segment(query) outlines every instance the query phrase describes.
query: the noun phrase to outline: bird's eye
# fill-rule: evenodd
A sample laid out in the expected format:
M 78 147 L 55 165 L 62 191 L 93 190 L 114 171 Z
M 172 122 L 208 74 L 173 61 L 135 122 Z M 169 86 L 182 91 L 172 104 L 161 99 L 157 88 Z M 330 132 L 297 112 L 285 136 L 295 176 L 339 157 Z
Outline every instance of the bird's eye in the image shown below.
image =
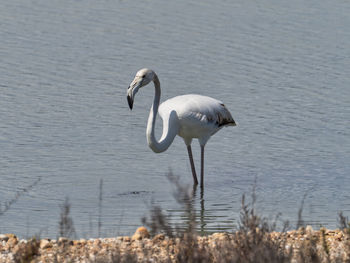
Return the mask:
M 143 75 L 142 78 L 144 79 L 146 76 L 147 75 Z

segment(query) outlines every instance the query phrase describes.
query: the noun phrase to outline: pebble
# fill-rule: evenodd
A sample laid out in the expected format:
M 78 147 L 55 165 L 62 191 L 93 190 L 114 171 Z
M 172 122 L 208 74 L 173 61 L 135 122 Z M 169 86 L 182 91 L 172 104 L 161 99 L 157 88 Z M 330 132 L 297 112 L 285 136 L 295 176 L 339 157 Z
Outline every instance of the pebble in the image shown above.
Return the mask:
M 7 240 L 6 247 L 14 247 L 18 242 L 18 241 L 17 237 L 13 234 L 5 234 L 9 239 Z
M 40 247 L 41 249 L 45 249 L 51 247 L 52 247 L 52 245 L 49 240 L 45 239 L 42 239 L 40 242 Z
M 153 244 L 154 243 L 161 241 L 165 239 L 165 235 L 163 234 L 159 234 L 155 236 L 154 236 L 152 240 Z
M 9 237 L 4 234 L 0 234 L 0 241 L 3 241 L 7 242 L 9 238 Z
M 132 237 L 132 240 L 141 240 L 145 238 L 149 238 L 150 236 L 149 232 L 148 232 L 147 228 L 142 226 L 143 227 L 139 227 L 136 231 Z
M 69 239 L 65 237 L 60 237 L 58 240 L 59 243 L 65 243 L 69 241 Z
M 313 230 L 312 226 L 308 225 L 308 227 L 307 225 L 305 229 L 306 233 L 307 234 L 309 235 L 312 234 L 314 230 Z
M 171 258 L 170 262 L 176 262 L 176 253 L 179 251 L 178 246 L 182 246 L 183 242 L 180 238 L 171 239 L 163 234 L 158 234 L 151 239 L 148 230 L 144 227 L 139 227 L 132 237 L 124 236 L 125 237 L 108 238 L 71 240 L 62 237 L 57 240 L 44 239 L 40 240 L 40 252 L 33 262 L 54 262 L 55 258 L 59 262 L 89 262 L 93 261 L 102 262 L 111 262 L 110 259 L 116 254 L 122 254 L 128 252 L 132 252 L 142 258 L 144 250 L 148 252 L 148 256 L 153 257 L 146 262 L 157 262 Z M 334 258 L 344 253 L 344 246 L 350 246 L 348 239 L 348 235 L 339 230 L 331 231 L 314 231 L 311 226 L 302 229 L 291 231 L 285 233 L 273 232 L 268 234 L 272 240 L 284 240 L 285 249 L 292 251 L 296 251 L 303 247 L 304 242 L 308 242 L 316 237 L 320 237 L 321 233 L 327 241 L 329 248 L 330 258 Z M 13 262 L 14 255 L 18 252 L 20 247 L 27 246 L 31 244 L 30 240 L 19 241 L 15 235 L 11 234 L 0 235 L 0 241 L 6 242 L 6 246 L 0 246 L 0 262 Z M 215 244 L 232 240 L 235 235 L 228 233 L 216 233 L 206 236 L 197 236 L 197 243 L 209 250 L 216 250 Z M 62 255 L 62 249 L 67 249 L 67 253 Z M 318 246 L 317 250 L 323 247 Z

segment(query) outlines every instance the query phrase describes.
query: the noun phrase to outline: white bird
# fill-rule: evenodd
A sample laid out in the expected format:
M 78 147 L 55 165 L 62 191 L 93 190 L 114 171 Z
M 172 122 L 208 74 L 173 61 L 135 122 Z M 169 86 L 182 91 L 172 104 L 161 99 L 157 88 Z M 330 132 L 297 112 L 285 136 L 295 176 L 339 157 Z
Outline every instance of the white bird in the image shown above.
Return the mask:
M 138 71 L 134 79 L 129 86 L 127 92 L 127 98 L 130 109 L 132 109 L 135 96 L 139 89 L 153 81 L 155 88 L 155 94 L 153 104 L 150 111 L 146 132 L 148 145 L 154 152 L 159 153 L 167 150 L 173 141 L 176 135 L 182 137 L 187 147 L 194 183 L 196 186 L 198 183 L 197 177 L 192 155 L 191 144 L 193 138 L 198 138 L 201 149 L 201 187 L 203 190 L 204 182 L 204 147 L 211 136 L 225 126 L 237 126 L 230 113 L 221 101 L 205 96 L 192 94 L 177 96 L 167 100 L 159 106 L 161 92 L 159 79 L 154 71 L 145 68 Z M 158 108 L 160 116 L 163 120 L 163 132 L 159 141 L 156 140 L 154 129 Z

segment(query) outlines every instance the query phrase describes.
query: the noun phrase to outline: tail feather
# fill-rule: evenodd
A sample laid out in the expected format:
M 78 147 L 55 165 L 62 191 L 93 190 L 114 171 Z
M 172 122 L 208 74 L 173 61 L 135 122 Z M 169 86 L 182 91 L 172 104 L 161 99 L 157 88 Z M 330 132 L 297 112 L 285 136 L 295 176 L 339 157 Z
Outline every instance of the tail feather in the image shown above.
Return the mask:
M 224 104 L 221 104 L 222 107 L 220 111 L 218 112 L 217 113 L 217 122 L 219 127 L 224 126 L 236 126 L 236 123 L 233 118 L 231 114 L 228 110 Z

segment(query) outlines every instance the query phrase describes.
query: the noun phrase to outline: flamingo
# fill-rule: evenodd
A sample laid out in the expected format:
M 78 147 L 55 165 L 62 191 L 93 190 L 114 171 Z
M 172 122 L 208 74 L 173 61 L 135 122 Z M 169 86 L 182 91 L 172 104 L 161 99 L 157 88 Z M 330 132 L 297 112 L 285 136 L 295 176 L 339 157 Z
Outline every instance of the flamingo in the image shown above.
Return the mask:
M 148 120 L 146 132 L 148 145 L 155 153 L 160 153 L 166 151 L 173 141 L 176 135 L 178 135 L 183 138 L 187 149 L 190 162 L 194 185 L 198 185 L 197 177 L 192 153 L 191 144 L 193 138 L 197 138 L 201 148 L 201 182 L 200 186 L 202 190 L 204 186 L 204 148 L 209 138 L 222 128 L 226 126 L 237 126 L 229 111 L 222 102 L 213 98 L 205 96 L 193 94 L 181 95 L 167 100 L 159 106 L 161 93 L 160 84 L 157 74 L 152 70 L 144 68 L 137 72 L 135 77 L 129 86 L 127 92 L 127 98 L 130 109 L 132 110 L 135 96 L 139 89 L 153 81 L 155 88 L 155 94 Z M 163 121 L 163 132 L 159 141 L 156 140 L 154 130 L 156 118 L 158 111 Z

